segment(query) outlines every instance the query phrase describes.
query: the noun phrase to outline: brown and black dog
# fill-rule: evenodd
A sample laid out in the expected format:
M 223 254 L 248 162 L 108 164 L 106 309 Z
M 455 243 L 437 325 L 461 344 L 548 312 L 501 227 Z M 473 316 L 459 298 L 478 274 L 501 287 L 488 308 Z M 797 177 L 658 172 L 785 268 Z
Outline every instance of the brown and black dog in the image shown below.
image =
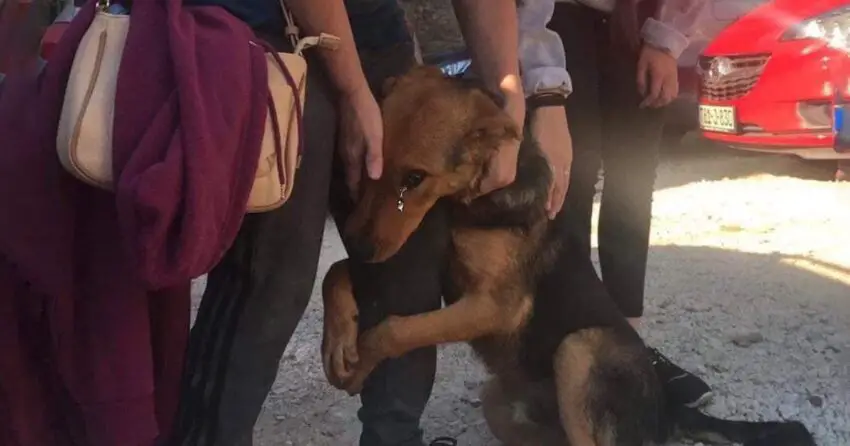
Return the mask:
M 383 103 L 385 172 L 380 180 L 367 182 L 343 236 L 365 257 L 376 262 L 386 260 L 399 250 L 430 208 L 443 198 L 453 203 L 451 234 L 453 252 L 449 262 L 444 309 L 418 315 L 388 318 L 376 327 L 357 336 L 357 311 L 345 259 L 332 267 L 324 281 L 326 337 L 322 346 L 326 374 L 333 385 L 357 394 L 367 376 L 381 360 L 401 355 L 417 348 L 451 342 L 470 342 L 493 376 L 483 392 L 484 414 L 495 436 L 509 446 L 640 446 L 650 442 L 662 442 L 676 432 L 708 441 L 742 442 L 749 446 L 809 446 L 815 444 L 808 430 L 799 422 L 747 422 L 716 419 L 693 409 L 669 406 L 642 341 L 618 311 L 599 280 L 589 259 L 569 266 L 557 279 L 568 286 L 562 294 L 533 296 L 536 284 L 558 250 L 575 249 L 570 237 L 556 234 L 549 228 L 545 205 L 551 177 L 549 165 L 531 138 L 522 138 L 511 118 L 502 111 L 500 99 L 470 81 L 446 77 L 436 68 L 420 67 L 387 83 Z M 522 139 L 516 182 L 504 189 L 479 197 L 478 187 L 489 160 L 503 141 Z

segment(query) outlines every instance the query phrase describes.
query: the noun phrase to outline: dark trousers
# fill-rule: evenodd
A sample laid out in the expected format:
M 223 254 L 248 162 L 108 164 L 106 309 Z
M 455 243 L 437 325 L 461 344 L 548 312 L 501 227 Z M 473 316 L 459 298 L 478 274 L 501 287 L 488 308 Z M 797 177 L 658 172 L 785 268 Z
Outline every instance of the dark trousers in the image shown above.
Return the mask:
M 238 237 L 219 265 L 209 274 L 208 283 L 190 339 L 174 445 L 239 446 L 252 444 L 253 427 L 276 376 L 282 355 L 308 303 L 314 283 L 326 216 L 329 209 L 340 226 L 352 208 L 338 162 L 335 167 L 336 123 L 335 100 L 317 62 L 311 65 L 305 114 L 306 146 L 291 201 L 277 211 L 246 216 Z M 408 315 L 435 310 L 441 306 L 440 267 L 448 239 L 446 220 L 441 208 L 429 214 L 398 255 L 383 264 L 352 263 L 352 275 L 364 328 L 375 324 L 390 314 Z M 362 446 L 422 445 L 419 419 L 430 396 L 436 365 L 436 348 L 426 348 L 384 363 L 370 376 L 361 395 L 362 405 L 359 416 L 363 423 Z M 404 72 L 412 59 L 412 47 L 405 44 L 376 60 L 363 56 L 373 85 L 378 85 L 383 76 Z
M 598 240 L 602 278 L 610 294 L 627 317 L 642 316 L 645 278 L 651 219 L 652 196 L 663 124 L 662 109 L 639 109 L 641 98 L 636 89 L 636 59 L 611 52 L 606 14 L 583 6 L 558 3 L 550 28 L 559 34 L 564 42 L 567 68 L 572 78 L 574 91 L 567 101 L 567 112 L 573 143 L 574 157 L 566 206 L 572 212 L 562 212 L 556 223 L 580 238 L 579 255 L 590 256 L 592 208 L 600 166 L 604 171 L 604 182 L 599 213 Z

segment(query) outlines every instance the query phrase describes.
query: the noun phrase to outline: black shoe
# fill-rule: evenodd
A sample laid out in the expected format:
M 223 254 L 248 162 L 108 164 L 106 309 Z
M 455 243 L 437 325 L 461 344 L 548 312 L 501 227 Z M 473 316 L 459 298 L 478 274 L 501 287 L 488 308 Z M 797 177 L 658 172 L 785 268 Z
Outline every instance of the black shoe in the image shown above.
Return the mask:
M 665 388 L 669 401 L 674 404 L 680 404 L 692 408 L 700 407 L 706 405 L 713 397 L 713 393 L 709 385 L 700 378 L 676 365 L 654 348 L 648 348 L 651 360 L 657 374 Z
M 435 439 L 431 442 L 429 446 L 457 446 L 458 444 L 457 440 L 453 438 L 449 437 L 440 437 Z

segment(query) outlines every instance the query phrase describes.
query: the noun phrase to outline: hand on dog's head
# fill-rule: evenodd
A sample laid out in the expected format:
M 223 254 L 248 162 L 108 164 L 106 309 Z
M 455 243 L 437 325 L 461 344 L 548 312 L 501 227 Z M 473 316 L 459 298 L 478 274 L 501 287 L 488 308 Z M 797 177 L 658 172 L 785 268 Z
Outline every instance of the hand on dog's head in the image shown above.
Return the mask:
M 384 85 L 382 108 L 384 131 L 384 166 L 382 179 L 365 182 L 355 210 L 347 224 L 344 235 L 353 254 L 369 261 L 383 261 L 395 254 L 418 226 L 429 209 L 441 198 L 448 197 L 467 202 L 478 195 L 478 189 L 490 159 L 504 141 L 521 139 L 518 127 L 511 117 L 503 111 L 499 99 L 476 83 L 446 76 L 435 67 L 416 67 L 404 76 L 388 79 Z

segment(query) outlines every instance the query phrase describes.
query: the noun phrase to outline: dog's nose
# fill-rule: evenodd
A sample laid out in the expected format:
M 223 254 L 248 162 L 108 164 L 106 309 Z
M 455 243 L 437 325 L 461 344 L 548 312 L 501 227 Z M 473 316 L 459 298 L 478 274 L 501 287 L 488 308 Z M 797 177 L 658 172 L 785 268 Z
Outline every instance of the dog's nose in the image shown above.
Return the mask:
M 363 261 L 369 261 L 374 257 L 376 249 L 375 244 L 371 242 L 368 238 L 355 236 L 356 237 L 347 237 L 345 243 L 349 252 L 349 254 Z

